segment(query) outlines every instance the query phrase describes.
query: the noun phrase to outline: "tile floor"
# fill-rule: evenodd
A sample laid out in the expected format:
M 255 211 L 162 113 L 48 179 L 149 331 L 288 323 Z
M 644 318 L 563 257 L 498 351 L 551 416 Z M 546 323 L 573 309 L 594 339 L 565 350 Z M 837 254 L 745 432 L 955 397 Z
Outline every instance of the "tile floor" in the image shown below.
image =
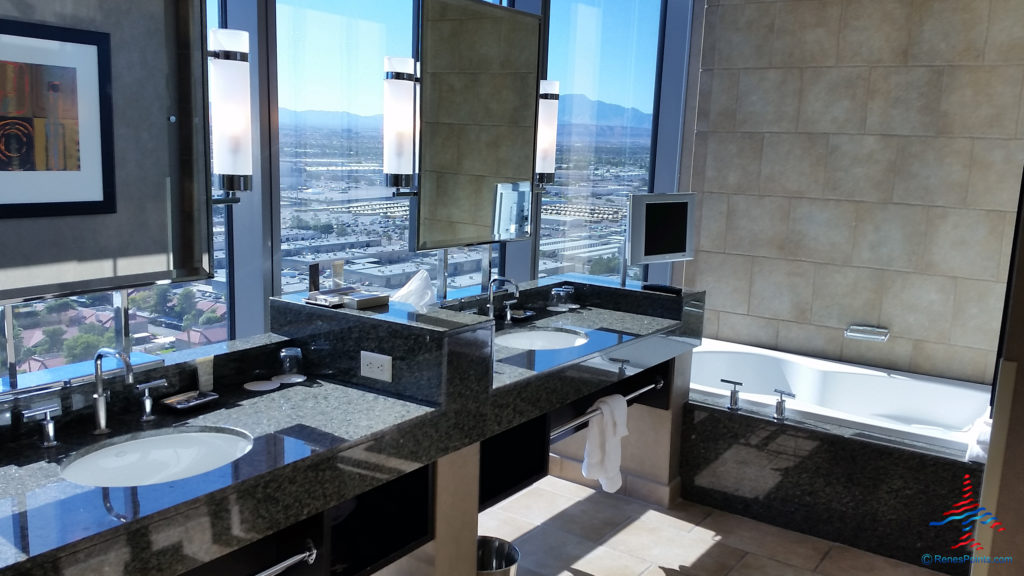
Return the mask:
M 936 572 L 688 502 L 679 502 L 668 510 L 616 495 L 602 492 L 549 476 L 479 515 L 479 533 L 513 540 L 522 554 L 517 576 L 878 576 L 926 576 Z
M 936 572 L 688 502 L 681 502 L 666 510 L 636 500 L 602 492 L 549 476 L 479 515 L 479 533 L 514 541 L 522 554 L 516 576 L 935 576 Z M 376 576 L 433 575 L 429 545 L 378 572 Z

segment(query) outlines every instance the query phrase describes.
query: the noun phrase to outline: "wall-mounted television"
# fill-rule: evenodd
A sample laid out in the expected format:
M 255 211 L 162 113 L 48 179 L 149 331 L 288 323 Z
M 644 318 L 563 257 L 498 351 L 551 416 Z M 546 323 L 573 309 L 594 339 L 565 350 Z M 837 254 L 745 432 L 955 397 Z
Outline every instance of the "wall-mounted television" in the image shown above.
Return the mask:
M 661 193 L 659 194 L 635 194 L 630 196 L 629 208 L 627 245 L 628 263 L 632 265 L 692 259 L 695 253 L 694 226 L 696 193 Z

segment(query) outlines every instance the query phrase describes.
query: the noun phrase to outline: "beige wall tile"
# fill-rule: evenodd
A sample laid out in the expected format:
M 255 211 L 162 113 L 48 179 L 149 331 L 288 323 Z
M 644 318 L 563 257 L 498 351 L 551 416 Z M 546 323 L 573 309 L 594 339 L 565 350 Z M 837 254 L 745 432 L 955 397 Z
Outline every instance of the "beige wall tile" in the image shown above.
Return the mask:
M 696 30 L 701 30 L 702 34 L 699 40 L 700 44 L 700 48 L 699 52 L 693 50 L 692 54 L 700 54 L 700 61 L 699 65 L 701 69 L 712 69 L 716 68 L 716 47 L 718 43 L 719 29 L 718 25 L 719 21 L 719 11 L 718 2 L 713 2 L 708 4 L 703 14 L 703 24 L 702 29 L 695 27 L 693 37 L 697 36 Z M 696 7 L 694 13 L 695 25 L 699 13 Z
M 988 22 L 989 0 L 914 0 L 911 18 L 909 60 L 911 64 L 977 63 L 982 61 L 984 53 Z
M 808 68 L 803 71 L 803 82 L 800 100 L 799 127 L 800 131 L 844 133 L 856 133 L 864 131 L 866 121 L 869 68 L 834 68 Z
M 950 342 L 954 344 L 996 351 L 1003 314 L 1003 307 L 1006 290 L 1006 283 L 961 279 L 957 279 Z
M 848 201 L 809 199 L 792 199 L 790 205 L 790 215 L 786 247 L 788 256 L 796 259 L 817 261 L 838 264 L 848 263 L 851 259 L 857 203 Z
M 897 65 L 906 63 L 909 38 L 909 20 L 912 3 L 906 0 L 848 0 L 844 3 L 838 51 L 838 63 L 842 65 L 875 64 Z
M 1021 188 L 1022 170 L 1024 163 L 1024 140 L 979 139 L 974 141 L 972 153 L 971 168 L 967 200 L 967 207 L 1011 211 L 1016 211 Z
M 756 194 L 762 150 L 762 134 L 708 133 L 707 154 L 704 182 L 706 191 L 751 194 Z
M 810 321 L 813 287 L 814 267 L 811 263 L 777 259 L 755 258 L 753 262 L 750 302 L 750 314 L 763 317 L 802 322 Z
M 1015 117 L 1021 106 L 1021 87 L 1024 76 L 1024 67 L 1008 66 L 993 66 L 971 67 L 962 66 L 946 69 L 941 103 L 942 125 L 943 132 L 948 134 L 1002 137 L 1014 137 L 1016 127 L 1006 119 Z
M 688 181 L 690 190 L 697 191 L 702 191 L 706 189 L 706 177 L 708 142 L 710 135 L 708 132 L 698 131 L 694 134 L 693 143 L 693 156 L 691 164 L 688 158 L 684 158 L 681 166 L 680 185 L 684 187 Z M 687 174 L 687 168 L 689 168 L 689 174 Z
M 785 322 L 780 321 L 777 346 L 779 350 L 818 358 L 833 359 L 840 359 L 843 340 L 843 329 L 817 326 L 803 323 Z
M 984 350 L 922 341 L 916 341 L 914 345 L 910 368 L 911 372 L 981 383 L 990 384 L 995 360 L 995 351 Z
M 884 272 L 877 269 L 827 265 L 817 265 L 815 270 L 814 289 L 812 308 L 812 320 L 813 324 L 843 328 L 854 324 L 877 325 L 880 319 L 882 296 L 884 289 Z
M 785 252 L 785 243 L 787 235 L 786 225 L 789 213 L 789 198 L 737 195 L 730 195 L 729 200 L 726 245 L 726 252 L 764 256 L 782 256 Z
M 751 257 L 709 252 L 701 252 L 696 259 L 698 274 L 695 288 L 707 290 L 707 300 L 706 304 L 708 309 L 726 311 L 746 314 L 748 310 L 752 261 Z
M 1024 20 L 1024 4 L 1017 0 L 991 0 L 987 40 L 985 54 L 985 61 L 989 63 L 996 62 L 1002 63 L 1006 62 L 1019 63 L 1024 59 L 1024 36 L 1020 32 L 1020 25 Z
M 739 343 L 771 349 L 774 349 L 777 343 L 778 331 L 778 321 L 751 316 L 721 312 L 719 321 L 718 339 L 730 342 Z
M 938 120 L 942 85 L 942 69 L 935 67 L 894 67 L 890 68 L 873 68 L 870 75 L 866 128 L 868 133 L 887 134 L 937 134 L 940 128 Z
M 1013 249 L 1014 238 L 1014 234 L 1016 226 L 1016 214 L 1006 214 L 1004 218 L 1004 231 L 1002 251 L 999 268 L 999 281 L 1004 281 L 1007 277 Z
M 930 138 L 912 138 L 903 140 L 898 162 L 893 192 L 893 201 L 936 206 L 961 206 L 965 205 L 969 176 L 972 141 L 968 139 Z
M 800 69 L 765 69 L 740 71 L 736 118 L 736 129 L 742 131 L 795 131 L 799 112 L 800 80 Z
M 719 312 L 715 310 L 706 309 L 704 314 L 703 335 L 704 338 L 718 339 Z
M 760 191 L 764 194 L 792 196 L 821 196 L 824 188 L 829 139 L 826 135 L 794 134 L 767 134 L 764 141 L 761 171 Z
M 771 64 L 772 45 L 776 16 L 776 5 L 772 3 L 722 6 L 717 8 L 717 35 L 715 45 L 715 68 L 766 67 Z
M 907 270 L 917 269 L 922 258 L 927 227 L 927 208 L 922 206 L 871 204 L 859 204 L 857 208 L 857 217 L 854 238 L 852 265 Z
M 725 251 L 726 243 L 726 229 L 728 202 L 728 196 L 723 194 L 709 193 L 701 193 L 700 198 L 700 249 L 721 252 Z
M 776 23 L 772 63 L 777 66 L 805 66 L 830 65 L 836 62 L 837 42 L 841 4 L 836 0 L 825 0 L 816 2 L 784 2 L 779 4 Z
M 947 342 L 951 323 L 951 308 L 954 303 L 956 282 L 954 278 L 919 274 L 896 272 L 886 272 L 881 314 L 881 325 L 890 328 L 892 336 L 941 342 Z
M 856 135 L 831 135 L 829 141 L 829 145 L 826 182 L 824 197 L 882 202 L 891 201 L 896 171 L 896 165 L 900 139 L 886 136 Z
M 738 93 L 739 87 L 739 71 L 733 70 L 720 70 L 715 71 L 712 83 L 711 98 L 708 102 L 709 129 L 719 131 L 730 131 L 735 130 L 736 122 Z
M 848 339 L 843 340 L 842 361 L 880 368 L 886 368 L 906 371 L 910 369 L 910 361 L 913 348 L 913 340 L 889 336 L 891 337 L 884 343 Z
M 992 211 L 933 208 L 928 213 L 928 229 L 925 250 L 924 271 L 929 273 L 980 279 L 999 280 L 999 263 L 1002 252 L 1004 213 Z

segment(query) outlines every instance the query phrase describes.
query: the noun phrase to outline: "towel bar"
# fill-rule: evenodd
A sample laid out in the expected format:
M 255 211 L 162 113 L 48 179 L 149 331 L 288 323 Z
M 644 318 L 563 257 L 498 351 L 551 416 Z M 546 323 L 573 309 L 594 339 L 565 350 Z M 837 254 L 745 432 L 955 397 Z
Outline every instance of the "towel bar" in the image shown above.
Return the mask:
M 596 409 L 587 412 L 563 425 L 556 428 L 550 433 L 550 437 L 554 438 L 569 430 L 574 428 L 579 425 L 588 421 L 602 412 Z M 659 376 L 655 382 L 637 390 L 624 398 L 628 401 L 648 391 L 654 389 L 661 389 L 665 382 Z

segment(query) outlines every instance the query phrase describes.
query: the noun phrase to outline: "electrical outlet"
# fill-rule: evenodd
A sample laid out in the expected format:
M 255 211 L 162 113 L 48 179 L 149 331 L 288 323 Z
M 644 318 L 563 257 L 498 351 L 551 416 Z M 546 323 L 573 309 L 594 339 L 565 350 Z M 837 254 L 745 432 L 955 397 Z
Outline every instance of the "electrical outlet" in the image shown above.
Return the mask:
M 383 381 L 388 382 L 392 382 L 392 358 L 389 356 L 366 351 L 360 351 L 360 372 L 361 376 Z

